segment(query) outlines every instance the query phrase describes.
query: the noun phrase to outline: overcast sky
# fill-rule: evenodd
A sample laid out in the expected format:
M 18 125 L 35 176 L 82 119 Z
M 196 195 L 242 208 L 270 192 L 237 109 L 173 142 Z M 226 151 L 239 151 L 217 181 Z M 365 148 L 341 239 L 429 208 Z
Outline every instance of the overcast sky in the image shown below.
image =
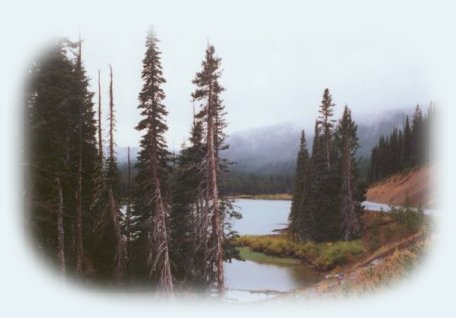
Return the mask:
M 191 82 L 195 72 L 199 71 L 208 41 L 215 46 L 217 55 L 222 58 L 223 74 L 220 81 L 226 90 L 223 96 L 228 114 L 228 133 L 277 123 L 290 122 L 308 128 L 312 126 L 324 88 L 329 86 L 339 112 L 346 102 L 357 116 L 383 109 L 409 107 L 435 99 L 430 90 L 426 56 L 430 49 L 427 43 L 434 35 L 428 31 L 424 18 L 430 8 L 416 6 L 414 14 L 417 18 L 404 20 L 404 10 L 398 11 L 380 6 L 360 4 L 349 6 L 321 1 L 308 5 L 287 4 L 271 6 L 267 2 L 251 1 L 247 4 L 242 2 L 220 1 L 205 2 L 185 1 L 179 4 L 169 1 L 146 9 L 139 7 L 113 7 L 103 13 L 103 7 L 87 7 L 88 15 L 81 20 L 65 17 L 64 23 L 56 24 L 54 33 L 76 40 L 80 30 L 83 40 L 83 59 L 94 89 L 96 85 L 97 70 L 101 68 L 104 106 L 107 106 L 108 80 L 108 64 L 113 64 L 115 87 L 114 93 L 118 124 L 116 139 L 119 146 L 138 145 L 139 134 L 134 128 L 139 119 L 137 98 L 142 84 L 140 78 L 146 33 L 151 25 L 158 36 L 166 82 L 164 87 L 169 115 L 168 145 L 178 149 L 183 140 L 187 138 L 192 116 L 192 103 L 190 95 L 194 88 Z

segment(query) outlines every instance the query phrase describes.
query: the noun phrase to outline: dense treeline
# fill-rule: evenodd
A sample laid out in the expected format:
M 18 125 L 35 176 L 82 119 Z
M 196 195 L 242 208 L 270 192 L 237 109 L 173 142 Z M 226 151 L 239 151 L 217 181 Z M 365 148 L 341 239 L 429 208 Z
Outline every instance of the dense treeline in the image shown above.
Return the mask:
M 386 137 L 382 136 L 380 137 L 377 145 L 372 149 L 371 156 L 371 162 L 368 176 L 369 182 L 375 182 L 395 173 L 409 169 L 421 166 L 430 162 L 431 158 L 430 148 L 431 136 L 435 114 L 435 107 L 432 103 L 428 109 L 427 114 L 423 115 L 420 106 L 417 104 L 411 123 L 408 116 L 405 117 L 402 128 L 395 128 L 390 135 Z
M 362 228 L 361 219 L 362 210 L 361 203 L 364 199 L 364 188 L 359 179 L 358 161 L 354 158 L 358 146 L 357 127 L 352 118 L 350 109 L 345 105 L 343 116 L 337 123 L 333 117 L 334 104 L 329 90 L 325 89 L 319 112 L 319 116 L 315 124 L 314 139 L 310 155 L 303 130 L 297 158 L 296 172 L 294 182 L 292 203 L 289 218 L 289 232 L 293 240 L 302 241 L 312 240 L 320 241 L 350 240 L 357 237 Z
M 98 112 L 94 110 L 93 93 L 89 91 L 87 78 L 82 61 L 81 44 L 63 40 L 59 41 L 45 58 L 37 60 L 30 71 L 31 79 L 26 101 L 26 127 L 28 136 L 26 157 L 27 173 L 26 189 L 27 221 L 37 247 L 58 265 L 62 276 L 75 275 L 86 281 L 96 281 L 111 285 L 145 284 L 172 296 L 176 287 L 189 288 L 196 286 L 206 291 L 215 287 L 220 294 L 224 290 L 223 261 L 238 256 L 230 240 L 237 235 L 232 229 L 230 219 L 241 217 L 229 200 L 220 195 L 219 186 L 228 174 L 228 163 L 220 157 L 220 152 L 228 146 L 224 144 L 225 112 L 221 94 L 224 90 L 219 81 L 221 59 L 216 57 L 214 47 L 209 45 L 200 70 L 193 81 L 196 87 L 191 97 L 200 108 L 194 117 L 188 144 L 176 158 L 168 152 L 164 134 L 167 130 L 165 96 L 162 86 L 165 82 L 157 39 L 152 31 L 147 35 L 142 75 L 143 86 L 138 99 L 141 119 L 135 128 L 141 132 L 140 151 L 136 160 L 130 160 L 129 154 L 127 165 L 119 168 L 115 152 L 115 109 L 113 72 L 110 66 L 109 97 L 106 135 L 102 130 L 102 107 L 100 70 L 98 81 Z
M 226 181 L 221 184 L 221 192 L 230 195 L 237 195 L 244 194 L 248 195 L 267 194 L 287 193 L 291 193 L 293 182 L 293 176 L 286 174 L 273 174 L 261 175 L 253 173 L 238 171 L 234 171 L 227 176 Z
M 75 49 L 77 45 L 61 40 L 47 55 L 44 59 L 35 62 L 30 72 L 31 79 L 26 102 L 26 118 L 29 140 L 26 148 L 28 172 L 26 198 L 29 214 L 27 220 L 38 248 L 55 258 L 63 276 L 67 272 L 72 272 L 79 276 L 83 275 L 84 267 L 90 271 L 91 264 L 87 264 L 87 257 L 97 254 L 97 244 L 90 234 L 96 229 L 96 218 L 95 205 L 98 201 L 102 171 L 98 158 L 97 142 L 95 138 L 96 131 L 92 100 L 93 94 L 88 89 L 88 82 L 81 60 L 81 53 Z

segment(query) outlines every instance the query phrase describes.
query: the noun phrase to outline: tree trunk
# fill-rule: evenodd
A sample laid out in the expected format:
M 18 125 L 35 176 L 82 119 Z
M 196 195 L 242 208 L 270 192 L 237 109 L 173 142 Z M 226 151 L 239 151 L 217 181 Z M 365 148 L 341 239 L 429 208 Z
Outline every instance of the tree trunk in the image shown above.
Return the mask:
M 113 224 L 116 242 L 115 265 L 113 274 L 117 283 L 121 283 L 124 277 L 125 271 L 125 256 L 126 258 L 125 243 L 122 234 L 120 221 L 121 217 L 118 203 L 113 191 L 114 181 L 115 158 L 114 147 L 114 113 L 113 90 L 113 74 L 111 65 L 109 65 L 110 71 L 109 100 L 109 163 L 110 175 L 108 195 L 110 214 Z
M 128 169 L 127 184 L 127 194 L 126 215 L 125 229 L 126 239 L 126 252 L 125 256 L 127 264 L 126 265 L 128 268 L 129 259 L 130 245 L 131 237 L 130 233 L 131 231 L 130 226 L 131 228 L 131 210 L 130 212 L 131 204 L 131 174 L 130 153 L 130 147 L 128 147 L 127 165 Z
M 161 189 L 159 167 L 157 140 L 156 125 L 152 121 L 151 134 L 151 147 L 150 151 L 152 180 L 154 189 L 153 190 L 153 196 L 154 208 L 152 212 L 152 237 L 157 247 L 152 247 L 149 256 L 149 261 L 153 261 L 151 274 L 158 269 L 159 271 L 159 288 L 171 297 L 173 293 L 173 283 L 169 253 L 169 249 L 167 227 L 166 221 L 167 219 L 167 211 L 163 199 Z M 153 105 L 153 113 L 156 113 L 155 105 Z
M 63 194 L 61 182 L 59 177 L 57 177 L 56 180 L 58 191 L 58 196 L 59 200 L 57 218 L 58 241 L 58 261 L 62 278 L 64 278 L 66 273 L 65 255 L 64 246 L 64 236 L 63 213 Z
M 161 290 L 169 294 L 173 294 L 173 285 L 169 255 L 168 236 L 166 222 L 167 213 L 164 206 L 159 177 L 157 154 L 155 149 L 152 149 L 151 157 L 152 161 L 152 176 L 154 188 L 154 208 L 152 221 L 151 223 L 152 237 L 158 247 L 152 248 L 149 254 L 149 261 L 153 262 L 151 274 L 158 269 L 159 271 L 159 286 Z
M 77 190 L 77 202 L 76 225 L 76 274 L 81 277 L 83 273 L 83 254 L 84 256 L 83 247 L 82 220 L 82 154 L 83 151 L 82 146 L 82 111 L 80 112 L 79 127 L 79 157 L 77 179 L 78 177 Z
M 214 260 L 216 268 L 216 276 L 217 288 L 220 295 L 223 294 L 224 289 L 223 256 L 223 248 L 222 244 L 223 240 L 223 235 L 221 227 L 221 214 L 218 195 L 217 176 L 217 162 L 215 146 L 216 146 L 215 138 L 217 138 L 216 134 L 217 128 L 215 125 L 215 119 L 217 110 L 215 109 L 216 105 L 212 100 L 212 82 L 209 85 L 209 90 L 207 110 L 208 114 L 207 119 L 207 153 L 208 175 L 208 187 L 209 201 L 212 205 L 212 234 L 214 241 Z
M 116 202 L 113 194 L 112 187 L 110 187 L 109 192 L 109 205 L 111 217 L 113 221 L 114 228 L 116 240 L 116 253 L 115 260 L 114 277 L 118 284 L 123 280 L 125 270 L 125 247 L 121 231 L 119 209 Z
M 82 164 L 83 152 L 82 125 L 83 109 L 80 103 L 79 110 L 79 121 L 78 125 L 79 133 L 79 152 L 78 169 L 77 176 L 78 180 L 77 185 L 77 201 L 76 226 L 76 276 L 82 276 L 83 272 L 83 257 L 84 253 L 83 248 L 82 216 Z M 82 65 L 82 43 L 80 35 L 79 38 L 79 44 L 78 59 L 77 63 L 79 71 L 81 71 Z

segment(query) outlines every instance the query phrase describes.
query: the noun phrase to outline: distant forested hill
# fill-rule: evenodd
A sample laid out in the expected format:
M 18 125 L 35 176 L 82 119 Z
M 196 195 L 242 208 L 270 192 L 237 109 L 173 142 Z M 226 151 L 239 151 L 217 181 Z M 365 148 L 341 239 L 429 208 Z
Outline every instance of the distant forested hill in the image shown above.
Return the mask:
M 231 147 L 224 152 L 224 157 L 237 164 L 232 166 L 232 171 L 239 171 L 253 173 L 261 175 L 274 173 L 285 174 L 294 174 L 294 169 L 299 142 L 300 131 L 303 127 L 286 123 L 273 126 L 263 127 L 241 132 L 237 132 L 228 137 L 227 143 Z M 391 129 L 401 126 L 404 119 L 404 115 L 410 115 L 413 111 L 413 107 L 409 108 L 383 112 L 380 117 L 376 115 L 368 118 L 360 119 L 355 118 L 358 125 L 358 134 L 361 146 L 358 152 L 358 157 L 369 157 L 371 150 L 375 145 L 381 135 L 390 133 Z M 312 146 L 313 134 L 313 128 L 307 128 L 306 132 L 309 150 Z
M 244 194 L 277 193 L 290 192 L 294 173 L 299 141 L 300 132 L 303 127 L 289 123 L 283 123 L 277 125 L 257 128 L 233 133 L 227 139 L 228 149 L 223 151 L 222 156 L 232 163 L 229 168 L 231 172 L 229 177 L 222 186 L 222 190 L 227 193 Z M 393 128 L 401 126 L 405 116 L 413 113 L 414 107 L 387 111 L 363 118 L 355 118 L 358 125 L 358 134 L 361 146 L 358 151 L 358 158 L 364 158 L 362 172 L 367 174 L 368 162 L 372 149 L 376 144 L 380 136 L 389 134 Z M 127 160 L 127 147 L 120 147 L 117 149 L 119 164 L 124 164 Z M 309 148 L 311 150 L 313 137 L 313 128 L 307 128 L 306 132 Z M 131 160 L 135 161 L 137 149 L 131 148 Z

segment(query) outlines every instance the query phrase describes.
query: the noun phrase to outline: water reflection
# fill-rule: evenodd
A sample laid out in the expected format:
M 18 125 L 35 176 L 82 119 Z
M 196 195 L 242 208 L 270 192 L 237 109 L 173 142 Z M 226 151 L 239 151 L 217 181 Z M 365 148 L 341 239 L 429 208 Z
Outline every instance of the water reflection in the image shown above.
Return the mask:
M 304 264 L 295 264 L 285 265 L 260 263 L 252 261 L 240 261 L 234 260 L 230 263 L 225 263 L 224 269 L 225 275 L 225 284 L 228 289 L 226 296 L 227 300 L 240 301 L 252 301 L 274 297 L 278 293 L 306 287 L 318 281 L 320 277 L 319 273 Z M 275 229 L 286 228 L 291 202 L 283 200 L 255 200 L 241 199 L 235 201 L 235 205 L 240 208 L 243 218 L 234 223 L 234 229 L 238 231 L 241 235 L 256 235 L 273 234 Z
M 285 292 L 294 289 L 306 287 L 318 281 L 319 277 L 318 273 L 302 264 L 292 265 L 261 264 L 253 261 L 236 261 L 234 259 L 232 263 L 225 263 L 225 281 L 228 288 L 236 290 L 263 291 L 272 291 Z

